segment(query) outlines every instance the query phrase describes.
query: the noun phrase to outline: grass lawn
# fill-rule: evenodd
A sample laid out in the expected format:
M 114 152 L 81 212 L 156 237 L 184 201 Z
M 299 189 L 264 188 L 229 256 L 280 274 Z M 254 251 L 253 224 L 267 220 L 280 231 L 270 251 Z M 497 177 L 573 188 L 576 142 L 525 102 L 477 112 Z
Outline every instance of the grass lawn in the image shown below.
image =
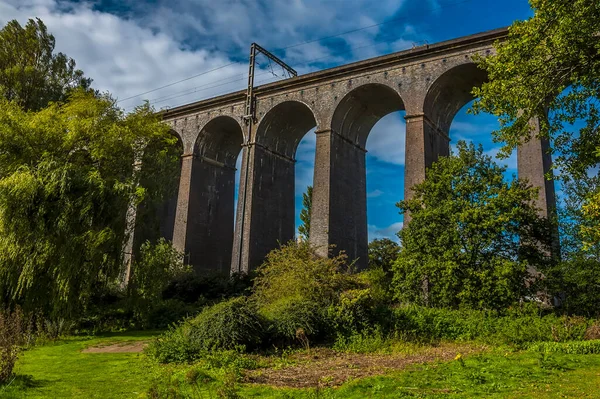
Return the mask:
M 487 397 L 492 398 L 600 398 L 600 355 L 543 354 L 530 351 L 513 352 L 505 348 L 495 348 L 466 355 L 465 345 L 449 344 L 438 348 L 414 347 L 406 353 L 391 355 L 338 355 L 326 350 L 307 353 L 297 352 L 295 356 L 273 357 L 244 356 L 236 360 L 235 356 L 223 365 L 217 362 L 175 366 L 159 366 L 140 353 L 82 353 L 83 349 L 118 343 L 124 345 L 151 338 L 154 334 L 145 332 L 116 334 L 92 338 L 72 338 L 34 348 L 23 353 L 15 371 L 18 377 L 8 387 L 0 388 L 0 398 L 144 398 L 153 384 L 158 388 L 156 397 L 164 397 L 169 388 L 178 389 L 190 398 L 236 397 L 249 398 L 451 398 Z M 320 370 L 320 379 L 312 387 L 290 388 L 284 384 L 278 387 L 247 383 L 250 375 L 284 376 L 309 370 L 313 372 Z M 336 361 L 337 367 L 346 360 L 349 371 L 354 367 L 370 367 L 379 363 L 391 365 L 395 358 L 400 362 L 397 370 L 391 368 L 383 375 L 352 379 L 352 373 L 348 373 L 350 381 L 335 387 L 333 369 L 328 362 Z M 458 360 L 447 360 L 451 351 L 460 351 L 465 355 Z M 196 384 L 189 384 L 190 369 L 198 370 Z M 445 354 L 445 360 L 421 363 L 440 353 Z M 415 361 L 401 361 L 404 355 Z
M 130 333 L 114 334 L 93 338 L 72 338 L 31 349 L 22 354 L 15 370 L 17 377 L 8 388 L 0 389 L 0 398 L 135 398 L 147 391 L 152 379 L 152 371 L 157 368 L 141 353 L 80 353 L 83 349 L 105 343 L 138 341 L 150 339 L 154 334 L 146 332 L 142 333 Z

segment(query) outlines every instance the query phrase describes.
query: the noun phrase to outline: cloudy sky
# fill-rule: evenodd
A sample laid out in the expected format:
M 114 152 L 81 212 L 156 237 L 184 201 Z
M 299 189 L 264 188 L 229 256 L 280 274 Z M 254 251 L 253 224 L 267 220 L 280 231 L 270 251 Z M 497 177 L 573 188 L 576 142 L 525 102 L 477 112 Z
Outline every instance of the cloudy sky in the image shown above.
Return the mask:
M 247 56 L 250 43 L 254 41 L 275 53 L 302 74 L 401 50 L 425 43 L 431 43 L 510 25 L 515 19 L 525 19 L 533 14 L 525 0 L 265 0 L 0 0 L 0 27 L 13 18 L 25 24 L 28 18 L 40 17 L 56 37 L 56 49 L 75 59 L 79 68 L 94 80 L 94 88 L 112 93 L 127 111 L 147 98 L 157 109 L 175 106 L 244 88 L 246 83 Z M 383 118 L 373 129 L 367 143 L 367 177 L 369 238 L 394 237 L 403 221 L 394 203 L 403 198 L 404 122 L 402 113 L 393 113 Z M 472 116 L 466 113 L 468 105 L 455 117 L 450 136 L 454 144 L 459 138 L 481 143 L 490 155 L 496 155 L 499 146 L 491 141 L 489 133 L 497 125 L 493 117 L 485 115 Z M 315 135 L 309 132 L 302 141 L 297 153 L 296 182 L 296 207 L 299 214 L 302 190 L 312 183 Z M 257 76 L 257 84 L 282 79 L 269 73 L 264 62 Z M 501 161 L 509 167 L 508 174 L 516 173 L 516 157 Z

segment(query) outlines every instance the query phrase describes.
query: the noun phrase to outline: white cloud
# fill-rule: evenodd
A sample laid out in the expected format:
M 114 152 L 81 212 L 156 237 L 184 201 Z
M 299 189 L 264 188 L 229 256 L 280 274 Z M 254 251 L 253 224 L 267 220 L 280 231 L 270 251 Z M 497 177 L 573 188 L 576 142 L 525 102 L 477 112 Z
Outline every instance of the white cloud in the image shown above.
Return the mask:
M 313 71 L 309 60 L 318 58 L 330 65 L 406 47 L 405 35 L 416 35 L 413 24 L 397 24 L 394 29 L 404 30 L 403 37 L 378 42 L 377 37 L 381 27 L 376 26 L 319 42 L 312 41 L 381 22 L 396 14 L 407 0 L 380 0 L 377 7 L 373 7 L 368 0 L 345 2 L 342 8 L 338 2 L 323 2 L 318 0 L 264 1 L 230 0 L 159 0 L 148 2 L 125 0 L 118 2 L 47 0 L 0 0 L 0 25 L 17 18 L 23 25 L 29 18 L 40 17 L 56 37 L 57 49 L 74 58 L 87 76 L 94 79 L 94 88 L 110 92 L 116 97 L 122 99 L 210 70 L 233 61 L 233 65 L 138 98 L 121 102 L 121 106 L 130 109 L 144 99 L 157 100 L 156 108 L 176 106 L 244 88 L 248 47 L 252 41 L 256 41 L 281 56 L 301 73 Z M 335 57 L 334 47 L 345 46 L 350 48 L 360 43 L 372 48 L 369 53 L 356 54 L 352 51 Z M 265 83 L 278 79 L 268 74 L 264 68 L 258 74 L 257 83 Z M 100 9 L 107 3 L 113 8 L 108 12 Z M 313 42 L 278 51 L 288 46 L 306 42 Z
M 384 117 L 374 126 L 368 138 L 366 147 L 370 155 L 381 161 L 397 165 L 403 165 L 405 161 L 405 123 L 402 112 L 395 112 Z
M 403 222 L 396 222 L 384 227 L 380 227 L 373 225 L 368 225 L 368 233 L 369 241 L 376 239 L 387 238 L 391 239 L 399 243 L 399 239 L 396 234 L 403 228 Z
M 367 198 L 375 198 L 379 197 L 384 194 L 384 192 L 378 189 L 377 189 L 373 191 L 368 193 L 367 196 Z

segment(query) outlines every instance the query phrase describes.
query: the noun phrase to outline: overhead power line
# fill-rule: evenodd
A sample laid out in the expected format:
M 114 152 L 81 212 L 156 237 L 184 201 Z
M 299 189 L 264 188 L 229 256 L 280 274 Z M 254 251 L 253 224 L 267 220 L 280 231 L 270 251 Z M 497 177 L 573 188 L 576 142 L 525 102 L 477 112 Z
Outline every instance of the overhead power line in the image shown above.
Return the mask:
M 274 50 L 274 52 L 278 52 L 297 47 L 326 40 L 369 29 L 391 23 L 409 19 L 409 17 L 400 17 L 350 30 L 333 35 L 326 36 L 319 38 L 298 43 Z M 232 62 L 197 74 L 162 86 L 157 88 L 122 99 L 118 100 L 117 103 L 123 102 L 143 95 L 167 88 L 178 84 L 216 71 L 237 64 L 236 62 Z M 436 7 L 425 10 L 427 12 L 437 11 L 450 6 L 454 6 L 474 1 L 472 0 L 462 0 L 451 3 L 446 3 Z

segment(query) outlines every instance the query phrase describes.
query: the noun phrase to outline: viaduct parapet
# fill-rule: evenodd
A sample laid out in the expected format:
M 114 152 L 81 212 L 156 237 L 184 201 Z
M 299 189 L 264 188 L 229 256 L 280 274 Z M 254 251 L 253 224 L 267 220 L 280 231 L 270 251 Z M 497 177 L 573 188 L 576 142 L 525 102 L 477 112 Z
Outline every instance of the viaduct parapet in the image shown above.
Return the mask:
M 162 225 L 163 235 L 186 254 L 187 261 L 198 271 L 246 272 L 258 266 L 269 251 L 295 237 L 295 155 L 300 139 L 315 127 L 316 141 L 310 240 L 325 255 L 332 244 L 336 251 L 342 250 L 361 267 L 367 266 L 367 229 L 365 147 L 370 130 L 380 119 L 391 112 L 404 110 L 406 115 L 405 198 L 412 197 L 411 187 L 425 178 L 426 170 L 438 157 L 449 155 L 449 129 L 455 114 L 472 99 L 472 89 L 486 81 L 486 73 L 475 66 L 474 57 L 493 54 L 495 42 L 507 38 L 507 29 L 499 29 L 366 60 L 269 84 L 255 88 L 258 121 L 250 135 L 242 118 L 245 112 L 245 91 L 240 91 L 164 111 L 164 119 L 180 139 L 183 150 L 178 194 L 167 207 Z M 547 143 L 534 138 L 518 149 L 518 175 L 541 189 L 537 206 L 545 216 L 555 207 L 554 186 L 544 175 L 551 169 Z M 235 163 L 241 150 L 242 161 L 238 201 L 234 205 Z M 238 207 L 234 225 L 234 206 Z

